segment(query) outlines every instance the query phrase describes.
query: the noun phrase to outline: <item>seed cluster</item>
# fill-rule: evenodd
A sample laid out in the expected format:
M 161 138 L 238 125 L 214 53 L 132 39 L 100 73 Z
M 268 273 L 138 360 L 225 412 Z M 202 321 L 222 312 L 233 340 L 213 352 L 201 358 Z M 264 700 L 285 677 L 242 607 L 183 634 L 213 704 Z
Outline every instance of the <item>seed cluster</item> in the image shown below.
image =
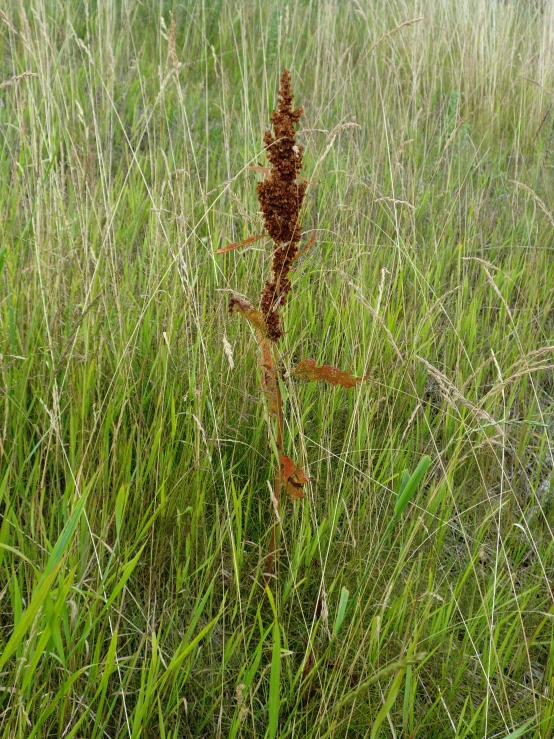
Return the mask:
M 276 342 L 282 335 L 279 317 L 279 308 L 284 305 L 291 288 L 289 274 L 298 252 L 298 246 L 301 236 L 299 216 L 307 185 L 296 181 L 298 173 L 302 166 L 303 147 L 296 144 L 294 124 L 298 122 L 303 112 L 302 108 L 292 109 L 291 74 L 286 68 L 281 75 L 278 108 L 270 115 L 274 130 L 265 132 L 264 140 L 270 165 L 269 177 L 257 185 L 258 198 L 264 218 L 265 229 L 274 242 L 272 276 L 266 283 L 262 292 L 260 308 L 265 320 L 268 338 Z

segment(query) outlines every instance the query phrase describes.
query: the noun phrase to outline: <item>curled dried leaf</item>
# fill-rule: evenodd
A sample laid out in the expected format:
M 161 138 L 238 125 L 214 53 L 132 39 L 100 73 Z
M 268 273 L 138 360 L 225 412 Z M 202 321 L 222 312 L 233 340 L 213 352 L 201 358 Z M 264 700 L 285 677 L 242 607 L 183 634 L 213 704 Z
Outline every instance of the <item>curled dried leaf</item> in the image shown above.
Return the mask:
M 259 364 L 262 370 L 262 386 L 263 390 L 267 395 L 269 416 L 276 417 L 279 409 L 278 384 L 274 360 L 270 343 L 267 338 L 267 329 L 264 317 L 260 310 L 255 309 L 250 302 L 234 295 L 229 302 L 229 310 L 231 313 L 238 312 L 245 317 L 248 322 L 252 324 L 256 330 L 257 341 L 260 353 Z
M 301 467 L 296 465 L 287 455 L 281 455 L 280 459 L 282 470 L 282 481 L 286 491 L 292 498 L 302 499 L 304 495 L 302 487 L 311 479 L 306 476 Z
M 296 465 L 289 457 L 285 455 L 281 455 L 280 460 L 282 468 L 282 479 L 286 482 L 296 471 Z
M 246 318 L 256 329 L 260 333 L 263 338 L 266 334 L 266 325 L 263 314 L 259 310 L 255 309 L 250 302 L 237 296 L 233 296 L 229 302 L 229 312 L 231 313 L 238 312 Z
M 340 385 L 345 388 L 352 388 L 357 384 L 368 379 L 368 376 L 361 377 L 357 377 L 347 372 L 342 371 L 335 367 L 328 365 L 317 366 L 315 360 L 311 359 L 307 359 L 300 362 L 290 373 L 295 378 L 308 381 L 319 381 L 323 380 L 333 385 Z
M 303 499 L 304 495 L 302 485 L 298 484 L 291 480 L 290 479 L 285 488 L 288 495 L 293 499 Z

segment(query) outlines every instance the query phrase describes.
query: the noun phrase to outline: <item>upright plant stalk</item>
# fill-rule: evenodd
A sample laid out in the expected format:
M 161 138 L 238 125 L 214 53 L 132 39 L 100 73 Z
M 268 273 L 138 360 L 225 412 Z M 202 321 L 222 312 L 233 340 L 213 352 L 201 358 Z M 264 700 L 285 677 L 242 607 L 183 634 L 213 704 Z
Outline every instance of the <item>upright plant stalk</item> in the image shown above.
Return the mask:
M 276 344 L 282 336 L 280 309 L 285 303 L 291 288 L 289 274 L 297 254 L 301 235 L 299 216 L 307 185 L 297 182 L 297 176 L 302 166 L 303 148 L 296 144 L 295 126 L 303 112 L 302 108 L 292 109 L 291 74 L 286 68 L 281 75 L 278 107 L 272 114 L 273 133 L 266 130 L 264 141 L 270 165 L 268 177 L 257 185 L 258 200 L 264 217 L 264 224 L 266 231 L 273 241 L 272 272 L 262 291 L 260 307 L 267 330 L 267 338 Z M 275 438 L 278 455 L 275 471 L 273 493 L 273 503 L 275 510 L 267 567 L 268 572 L 272 573 L 279 522 L 280 496 L 282 483 L 281 474 L 281 461 L 284 456 L 283 439 L 283 416 L 282 399 L 276 372 L 275 358 L 271 366 L 266 369 L 273 375 L 271 380 L 275 388 L 275 403 L 276 409 Z M 274 347 L 273 357 L 278 350 Z
M 277 407 L 276 430 L 275 438 L 279 458 L 275 468 L 273 492 L 274 520 L 272 530 L 267 563 L 267 572 L 272 575 L 278 531 L 280 520 L 280 495 L 282 483 L 281 470 L 281 460 L 284 456 L 283 437 L 283 419 L 282 398 L 279 386 L 277 381 Z
M 274 515 L 266 572 L 273 574 L 277 538 L 280 520 L 281 492 L 283 487 L 292 499 L 303 499 L 303 487 L 309 480 L 300 467 L 284 454 L 284 426 L 282 397 L 279 385 L 278 369 L 279 363 L 278 343 L 283 335 L 280 311 L 286 303 L 291 287 L 290 274 L 298 254 L 301 237 L 300 213 L 306 191 L 306 184 L 298 181 L 303 158 L 303 147 L 296 143 L 295 125 L 303 113 L 303 108 L 292 109 L 291 73 L 284 68 L 280 82 L 278 106 L 271 116 L 273 131 L 266 131 L 263 139 L 270 166 L 266 170 L 266 178 L 257 184 L 257 193 L 266 232 L 273 242 L 273 255 L 271 272 L 262 289 L 259 310 L 241 297 L 233 296 L 229 303 L 229 310 L 243 315 L 255 327 L 260 356 L 260 364 L 262 371 L 262 387 L 266 395 L 271 422 L 270 433 L 277 453 L 272 494 L 272 504 Z M 307 381 L 324 380 L 331 384 L 349 388 L 364 380 L 327 365 L 318 367 L 313 359 L 302 360 L 290 373 L 291 377 Z M 226 253 L 260 238 L 255 236 L 219 249 L 215 253 Z

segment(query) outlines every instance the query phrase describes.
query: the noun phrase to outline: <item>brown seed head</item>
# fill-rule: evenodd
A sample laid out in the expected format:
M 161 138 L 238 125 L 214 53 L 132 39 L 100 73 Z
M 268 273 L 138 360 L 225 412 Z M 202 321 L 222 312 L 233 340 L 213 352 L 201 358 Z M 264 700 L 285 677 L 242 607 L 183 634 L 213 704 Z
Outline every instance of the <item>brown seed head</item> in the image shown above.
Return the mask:
M 261 298 L 261 310 L 265 318 L 268 338 L 276 342 L 282 335 L 279 319 L 279 309 L 285 302 L 292 285 L 288 276 L 297 253 L 301 234 L 299 216 L 307 185 L 295 181 L 302 166 L 303 147 L 296 144 L 294 124 L 298 122 L 303 112 L 302 108 L 292 109 L 291 73 L 285 69 L 281 77 L 278 108 L 270 115 L 274 130 L 265 132 L 264 140 L 270 165 L 269 177 L 257 185 L 258 198 L 264 217 L 265 229 L 274 242 L 272 278 L 265 283 Z

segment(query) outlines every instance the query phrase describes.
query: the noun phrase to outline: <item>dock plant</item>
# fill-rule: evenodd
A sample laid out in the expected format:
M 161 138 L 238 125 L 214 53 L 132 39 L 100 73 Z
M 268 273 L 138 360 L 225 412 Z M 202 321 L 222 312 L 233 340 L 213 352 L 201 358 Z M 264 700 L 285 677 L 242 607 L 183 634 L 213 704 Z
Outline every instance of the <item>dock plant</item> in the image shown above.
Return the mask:
M 229 302 L 229 312 L 241 314 L 253 327 L 256 333 L 261 371 L 261 384 L 266 397 L 269 423 L 269 443 L 275 454 L 275 460 L 271 500 L 274 518 L 266 572 L 273 574 L 274 562 L 283 491 L 294 501 L 304 498 L 303 487 L 310 481 L 301 466 L 285 454 L 283 406 L 281 387 L 283 379 L 283 358 L 280 353 L 280 343 L 284 333 L 282 312 L 292 288 L 291 278 L 294 266 L 300 254 L 304 254 L 314 244 L 312 238 L 301 251 L 302 230 L 301 215 L 308 184 L 299 177 L 303 161 L 303 147 L 297 143 L 295 126 L 303 115 L 303 108 L 292 108 L 293 97 L 290 72 L 285 68 L 281 75 L 277 109 L 271 115 L 272 130 L 265 131 L 264 141 L 269 167 L 262 167 L 266 178 L 257 184 L 257 195 L 264 221 L 265 235 L 272 241 L 272 259 L 271 272 L 262 289 L 258 307 L 241 297 L 233 295 Z M 306 381 L 325 381 L 331 385 L 351 388 L 368 378 L 355 376 L 330 365 L 317 366 L 316 360 L 308 358 L 301 361 L 288 373 L 288 378 Z M 219 249 L 217 253 L 223 253 L 247 244 L 260 237 L 249 237 L 243 241 Z

